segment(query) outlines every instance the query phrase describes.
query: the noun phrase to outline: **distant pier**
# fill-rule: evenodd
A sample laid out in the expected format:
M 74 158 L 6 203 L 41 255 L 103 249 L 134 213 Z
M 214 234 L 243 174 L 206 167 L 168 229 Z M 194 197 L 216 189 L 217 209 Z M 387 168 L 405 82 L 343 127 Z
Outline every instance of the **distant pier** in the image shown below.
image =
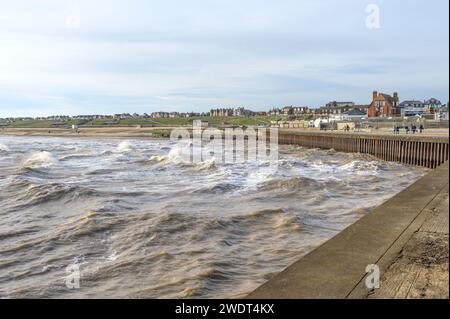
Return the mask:
M 304 147 L 315 148 L 332 149 L 343 152 L 351 152 L 369 154 L 386 161 L 398 162 L 403 164 L 419 166 L 433 169 L 438 167 L 449 159 L 449 138 L 436 136 L 423 136 L 419 134 L 398 135 L 351 133 L 314 132 L 290 130 L 279 130 L 279 144 L 299 145 Z

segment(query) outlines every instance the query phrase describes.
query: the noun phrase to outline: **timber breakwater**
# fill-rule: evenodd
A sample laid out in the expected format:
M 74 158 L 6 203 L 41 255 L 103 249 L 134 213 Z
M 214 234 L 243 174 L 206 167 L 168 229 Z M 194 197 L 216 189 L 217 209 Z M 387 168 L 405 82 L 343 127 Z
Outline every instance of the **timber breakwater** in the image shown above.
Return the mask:
M 279 131 L 279 143 L 295 145 L 312 148 L 333 149 L 337 151 L 359 153 L 372 155 L 383 160 L 388 161 L 434 169 L 449 160 L 449 137 L 444 137 L 413 135 L 390 135 L 341 133 L 295 131 Z

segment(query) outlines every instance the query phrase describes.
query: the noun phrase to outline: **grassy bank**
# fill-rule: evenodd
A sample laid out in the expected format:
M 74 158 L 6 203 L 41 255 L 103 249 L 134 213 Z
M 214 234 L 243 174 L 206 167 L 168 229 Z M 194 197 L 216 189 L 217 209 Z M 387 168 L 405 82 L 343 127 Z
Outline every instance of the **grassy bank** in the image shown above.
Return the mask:
M 286 120 L 288 117 L 276 116 L 267 116 L 263 117 L 252 117 L 248 118 L 240 117 L 229 117 L 225 118 L 221 117 L 202 117 L 180 118 L 162 118 L 158 119 L 148 118 L 135 118 L 131 119 L 115 120 L 112 118 L 89 120 L 75 120 L 63 121 L 41 120 L 29 120 L 0 123 L 0 125 L 13 128 L 41 128 L 64 127 L 70 127 L 73 125 L 77 125 L 81 127 L 100 126 L 107 126 L 111 127 L 120 126 L 130 126 L 139 125 L 144 127 L 179 126 L 192 126 L 193 120 L 201 120 L 215 126 L 220 125 L 243 125 L 247 126 L 264 124 L 268 124 L 272 121 L 277 120 Z

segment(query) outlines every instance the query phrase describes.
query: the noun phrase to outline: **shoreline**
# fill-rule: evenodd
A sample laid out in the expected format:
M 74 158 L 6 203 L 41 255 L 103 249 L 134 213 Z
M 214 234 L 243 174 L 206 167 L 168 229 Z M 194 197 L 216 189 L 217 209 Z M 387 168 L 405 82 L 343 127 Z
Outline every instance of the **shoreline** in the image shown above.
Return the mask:
M 174 127 L 158 127 L 148 128 L 126 127 L 119 127 L 117 128 L 107 127 L 105 128 L 80 128 L 78 132 L 71 129 L 51 128 L 8 128 L 0 130 L 0 136 L 17 136 L 24 137 L 29 136 L 52 137 L 112 137 L 125 138 L 129 137 L 144 138 L 159 138 L 152 135 L 154 132 L 169 131 L 176 128 Z
M 0 136 L 68 136 L 72 137 L 81 136 L 104 137 L 151 137 L 153 132 L 164 131 L 170 131 L 179 128 L 180 126 L 166 126 L 150 127 L 128 126 L 123 126 L 119 127 L 79 127 L 79 133 L 71 129 L 67 128 L 0 128 Z M 395 135 L 389 130 L 382 129 L 375 131 L 355 131 L 351 132 L 335 131 L 321 131 L 317 129 L 285 129 L 281 128 L 278 132 L 293 134 L 335 135 L 350 136 L 382 136 L 399 138 L 400 137 L 405 137 L 417 139 L 424 138 L 445 139 L 449 138 L 449 129 L 430 129 L 420 134 L 419 133 L 406 135 L 406 134 Z M 191 129 L 191 126 L 181 126 L 182 128 Z

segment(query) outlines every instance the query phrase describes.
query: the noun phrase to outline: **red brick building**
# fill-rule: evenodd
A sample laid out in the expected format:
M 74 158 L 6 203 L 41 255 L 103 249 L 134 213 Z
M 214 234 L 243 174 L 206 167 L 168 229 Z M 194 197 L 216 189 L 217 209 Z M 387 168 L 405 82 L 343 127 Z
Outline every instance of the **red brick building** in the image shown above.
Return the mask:
M 400 109 L 398 105 L 399 100 L 398 95 L 395 91 L 393 96 L 375 91 L 373 93 L 373 98 L 372 102 L 369 107 L 368 112 L 368 117 L 381 117 L 400 116 L 401 114 Z

